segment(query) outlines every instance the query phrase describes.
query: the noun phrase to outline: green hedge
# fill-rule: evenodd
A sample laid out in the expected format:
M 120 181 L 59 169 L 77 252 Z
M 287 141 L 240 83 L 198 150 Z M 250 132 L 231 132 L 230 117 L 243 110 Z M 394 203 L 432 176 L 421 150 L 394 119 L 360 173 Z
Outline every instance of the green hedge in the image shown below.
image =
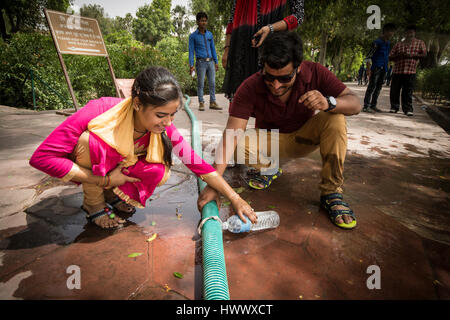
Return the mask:
M 421 70 L 417 73 L 416 90 L 422 92 L 422 97 L 430 99 L 450 99 L 450 65 L 444 65 L 433 68 Z
M 31 80 L 24 81 L 27 74 L 31 68 L 44 81 L 60 94 L 66 102 L 65 103 L 42 83 L 35 83 L 36 98 L 39 109 L 59 109 L 71 107 L 71 100 L 52 39 L 48 33 L 16 33 L 8 43 L 0 42 L 0 104 L 22 108 L 33 108 Z M 188 52 L 184 52 L 185 44 L 181 44 L 177 38 L 171 37 L 162 40 L 154 47 L 140 43 L 122 34 L 116 36 L 109 36 L 106 40 L 107 49 L 117 78 L 133 78 L 142 70 L 149 66 L 159 65 L 168 68 L 175 76 L 181 85 L 183 92 L 192 95 L 196 95 L 196 79 L 192 79 L 188 72 Z M 115 96 L 115 91 L 106 59 L 102 57 L 63 55 L 64 61 L 66 65 L 78 103 L 81 107 L 90 100 L 105 96 Z M 216 92 L 223 86 L 224 71 L 221 67 L 216 76 Z

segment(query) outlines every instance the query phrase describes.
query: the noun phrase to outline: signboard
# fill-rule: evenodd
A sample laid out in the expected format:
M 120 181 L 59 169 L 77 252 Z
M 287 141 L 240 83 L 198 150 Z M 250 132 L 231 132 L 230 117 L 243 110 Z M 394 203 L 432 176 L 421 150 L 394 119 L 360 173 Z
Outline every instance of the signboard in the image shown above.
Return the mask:
M 90 55 L 99 56 L 107 56 L 107 52 L 97 20 L 89 18 L 67 14 L 55 11 L 46 10 L 50 29 L 53 30 L 55 41 L 57 48 L 61 53 L 66 54 Z
M 47 20 L 52 37 L 65 78 L 71 95 L 75 110 L 77 112 L 78 105 L 62 55 L 63 54 L 73 54 L 80 55 L 101 56 L 106 57 L 111 75 L 116 91 L 116 95 L 120 97 L 119 91 L 110 59 L 107 52 L 99 26 L 97 20 L 79 16 L 66 14 L 61 12 L 44 9 L 45 16 Z

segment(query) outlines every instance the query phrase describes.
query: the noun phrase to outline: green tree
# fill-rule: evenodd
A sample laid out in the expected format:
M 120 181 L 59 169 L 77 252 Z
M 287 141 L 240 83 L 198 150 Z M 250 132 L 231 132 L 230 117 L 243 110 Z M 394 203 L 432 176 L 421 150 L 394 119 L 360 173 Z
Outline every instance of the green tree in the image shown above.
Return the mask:
M 132 26 L 134 18 L 133 17 L 130 13 L 128 13 L 123 17 L 117 16 L 113 19 L 112 24 L 112 28 L 114 32 L 121 31 L 123 30 L 131 34 L 133 33 L 132 30 L 133 32 Z
M 184 6 L 177 5 L 172 11 L 172 23 L 174 27 L 174 31 L 177 37 L 180 39 L 184 38 L 185 36 L 189 34 L 190 28 L 194 26 L 195 22 L 190 20 L 188 15 L 187 10 Z
M 30 31 L 45 28 L 46 25 L 43 10 L 45 8 L 65 12 L 73 0 L 2 0 L 0 3 L 0 30 L 3 40 L 8 39 L 11 35 L 20 31 Z
M 96 19 L 99 24 L 101 30 L 103 35 L 106 35 L 112 32 L 113 32 L 113 23 L 111 18 L 104 12 L 104 8 L 101 6 L 97 4 L 90 4 L 88 5 L 84 5 L 80 9 L 80 15 L 82 16 L 91 18 Z
M 171 0 L 153 0 L 151 4 L 138 8 L 136 15 L 137 18 L 133 21 L 133 32 L 136 39 L 145 43 L 146 44 L 157 45 L 155 44 L 173 31 L 173 26 L 170 17 Z

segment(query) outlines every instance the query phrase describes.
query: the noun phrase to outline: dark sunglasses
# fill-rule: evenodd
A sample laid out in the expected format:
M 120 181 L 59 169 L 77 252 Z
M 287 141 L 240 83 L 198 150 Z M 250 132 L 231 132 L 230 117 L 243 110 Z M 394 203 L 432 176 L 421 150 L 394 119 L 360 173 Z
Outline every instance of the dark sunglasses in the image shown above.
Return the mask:
M 273 82 L 276 80 L 281 83 L 289 83 L 292 79 L 296 73 L 297 69 L 294 69 L 292 73 L 290 75 L 276 76 L 270 74 L 265 71 L 263 73 L 263 79 L 268 82 Z

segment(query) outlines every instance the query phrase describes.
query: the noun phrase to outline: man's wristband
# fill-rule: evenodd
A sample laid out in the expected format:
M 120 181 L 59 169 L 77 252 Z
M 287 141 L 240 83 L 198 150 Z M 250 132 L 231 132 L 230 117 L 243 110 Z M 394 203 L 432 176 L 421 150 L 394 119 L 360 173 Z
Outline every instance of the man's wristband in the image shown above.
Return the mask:
M 274 32 L 274 28 L 272 24 L 268 24 L 267 26 L 269 27 L 270 31 L 270 33 L 273 33 Z

